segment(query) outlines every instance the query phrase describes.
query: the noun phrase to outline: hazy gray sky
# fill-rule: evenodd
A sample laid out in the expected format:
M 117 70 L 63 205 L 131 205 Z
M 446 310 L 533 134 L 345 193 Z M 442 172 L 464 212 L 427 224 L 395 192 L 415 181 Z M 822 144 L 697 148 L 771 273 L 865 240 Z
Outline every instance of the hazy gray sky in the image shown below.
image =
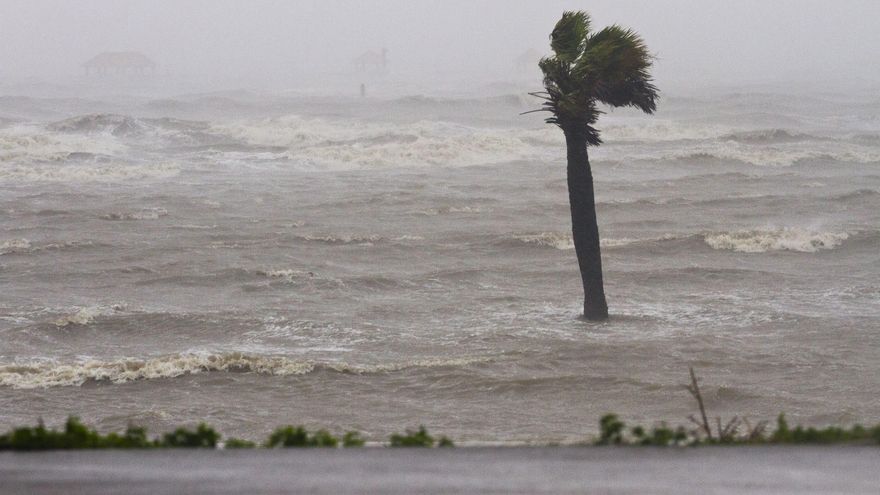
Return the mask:
M 582 1 L 376 0 L 0 0 L 0 77 L 79 75 L 81 62 L 102 51 L 138 50 L 155 59 L 166 73 L 195 76 L 234 77 L 245 75 L 253 79 L 295 80 L 298 73 L 352 70 L 351 59 L 363 50 L 387 47 L 394 72 L 414 77 L 440 72 L 503 78 L 510 70 L 513 58 L 528 48 L 547 50 L 547 35 L 564 9 L 586 9 L 593 15 L 595 26 L 618 23 L 638 30 L 659 57 L 655 71 L 659 83 L 694 85 L 807 79 L 880 80 L 880 0 L 754 0 Z

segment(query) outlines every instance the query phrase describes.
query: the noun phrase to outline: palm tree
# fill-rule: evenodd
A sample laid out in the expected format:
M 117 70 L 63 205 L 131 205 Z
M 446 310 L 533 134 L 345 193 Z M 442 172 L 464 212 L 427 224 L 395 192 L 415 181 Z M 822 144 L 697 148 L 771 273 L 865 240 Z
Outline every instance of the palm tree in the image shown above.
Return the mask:
M 596 32 L 590 32 L 590 16 L 582 11 L 564 13 L 550 35 L 553 56 L 541 59 L 539 66 L 543 72 L 545 92 L 530 93 L 545 100 L 540 110 L 552 113 L 545 121 L 561 128 L 566 138 L 567 152 L 567 175 L 574 244 L 581 274 L 584 292 L 584 317 L 591 320 L 602 320 L 609 317 L 603 284 L 599 235 L 596 214 L 593 182 L 587 147 L 601 144 L 598 130 L 593 127 L 602 111 L 597 108 L 600 103 L 613 107 L 635 107 L 649 114 L 655 111 L 658 91 L 649 72 L 653 59 L 641 37 L 634 31 L 613 25 Z

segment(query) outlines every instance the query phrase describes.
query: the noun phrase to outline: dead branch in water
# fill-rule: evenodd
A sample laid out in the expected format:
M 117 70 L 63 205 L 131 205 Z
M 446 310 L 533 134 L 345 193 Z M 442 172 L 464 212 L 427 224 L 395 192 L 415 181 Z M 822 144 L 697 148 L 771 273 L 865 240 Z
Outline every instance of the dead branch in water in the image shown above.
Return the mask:
M 699 425 L 707 436 L 709 440 L 713 440 L 712 430 L 708 420 L 702 396 L 698 384 L 693 367 L 689 367 L 691 379 L 691 384 L 685 386 L 685 387 L 697 401 L 701 415 L 702 423 L 698 422 L 692 415 L 689 419 Z M 719 421 L 719 434 L 721 433 L 720 418 Z

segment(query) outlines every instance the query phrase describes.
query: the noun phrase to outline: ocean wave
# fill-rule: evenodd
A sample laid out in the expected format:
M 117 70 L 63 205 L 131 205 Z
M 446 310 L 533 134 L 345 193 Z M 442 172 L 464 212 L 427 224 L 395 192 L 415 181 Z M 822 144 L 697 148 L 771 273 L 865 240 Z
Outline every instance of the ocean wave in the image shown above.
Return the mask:
M 25 253 L 30 251 L 32 248 L 30 241 L 26 239 L 12 239 L 0 243 L 0 255 L 7 254 Z
M 129 140 L 151 140 L 162 139 L 165 144 L 184 145 L 206 145 L 218 143 L 217 137 L 208 132 L 209 126 L 206 122 L 182 120 L 167 117 L 150 119 L 142 119 L 126 115 L 110 114 L 87 114 L 48 124 L 45 129 L 57 135 L 67 135 L 67 139 L 71 139 L 71 135 L 84 135 L 92 139 L 104 137 L 111 137 Z
M 444 207 L 422 210 L 417 213 L 428 216 L 432 216 L 452 214 L 463 213 L 480 213 L 484 210 L 480 207 L 470 206 L 446 206 Z
M 165 208 L 157 207 L 153 207 L 151 208 L 143 208 L 142 210 L 134 212 L 113 212 L 101 216 L 101 219 L 118 221 L 133 220 L 155 220 L 161 217 L 168 216 L 168 212 Z
M 573 239 L 571 235 L 567 234 L 552 232 L 541 232 L 543 233 L 517 235 L 513 236 L 513 240 L 518 241 L 522 243 L 540 246 L 551 247 L 562 250 L 574 249 Z
M 511 238 L 521 243 L 542 246 L 551 247 L 562 250 L 567 250 L 574 249 L 574 244 L 571 234 L 566 234 L 554 232 L 544 232 L 536 234 L 527 234 L 515 235 Z M 636 244 L 672 240 L 680 238 L 681 237 L 673 234 L 665 234 L 661 236 L 645 238 L 600 238 L 600 246 L 603 248 L 612 249 Z
M 139 165 L 107 164 L 36 164 L 30 165 L 11 163 L 3 163 L 0 158 L 0 180 L 19 181 L 39 181 L 72 183 L 87 182 L 121 182 L 134 180 L 159 179 L 174 177 L 180 173 L 180 168 L 176 165 L 168 163 Z
M 736 132 L 720 136 L 719 139 L 746 143 L 764 144 L 771 143 L 783 143 L 798 142 L 812 140 L 816 140 L 820 141 L 829 139 L 821 137 L 792 131 L 784 129 L 775 128 L 768 129 L 745 131 Z
M 438 121 L 422 121 L 410 124 L 381 123 L 357 121 L 336 121 L 289 116 L 278 118 L 218 125 L 212 130 L 255 146 L 285 147 L 287 158 L 305 165 L 336 168 L 371 168 L 413 166 L 460 166 L 497 163 L 547 156 L 558 156 L 564 148 L 564 140 L 560 132 L 550 128 L 528 129 L 486 129 Z
M 863 200 L 867 198 L 880 196 L 880 191 L 875 190 L 871 189 L 859 189 L 830 197 L 831 200 L 844 202 L 856 200 Z
M 109 315 L 124 309 L 124 306 L 119 304 L 110 306 L 102 306 L 98 305 L 81 308 L 74 312 L 57 318 L 54 322 L 57 327 L 80 326 L 89 325 L 98 317 Z
M 602 138 L 606 143 L 623 142 L 653 142 L 715 139 L 733 133 L 737 130 L 728 126 L 680 122 L 668 120 L 653 120 L 646 122 L 623 124 L 606 124 L 600 129 Z
M 72 133 L 108 133 L 115 136 L 126 136 L 144 134 L 150 127 L 144 121 L 129 116 L 113 114 L 87 114 L 48 124 L 47 129 L 57 132 Z
M 0 163 L 11 163 L 56 162 L 75 158 L 103 156 L 112 157 L 125 151 L 127 147 L 112 135 L 103 135 L 89 136 L 52 133 L 38 126 L 28 125 L 19 125 L 8 128 L 0 129 Z
M 699 142 L 688 146 L 671 149 L 664 148 L 654 151 L 630 153 L 618 155 L 609 153 L 607 157 L 622 161 L 634 160 L 657 161 L 668 161 L 672 160 L 701 163 L 722 160 L 728 160 L 756 166 L 779 167 L 786 167 L 812 161 L 866 164 L 880 162 L 880 149 L 838 142 L 821 143 L 814 146 L 806 146 L 802 143 L 782 143 L 771 145 L 762 145 L 730 141 L 724 142 Z
M 723 250 L 730 250 L 749 253 L 759 253 L 773 251 L 815 252 L 825 249 L 833 249 L 849 238 L 849 234 L 845 232 L 822 232 L 797 228 L 781 228 L 775 229 L 742 230 L 729 232 L 708 233 L 703 235 L 705 243 L 714 249 Z
M 402 362 L 358 365 L 341 362 L 320 362 L 292 359 L 281 356 L 254 355 L 237 352 L 220 353 L 183 353 L 145 359 L 127 358 L 112 360 L 90 360 L 67 364 L 43 361 L 0 365 L 0 386 L 25 389 L 65 386 L 79 386 L 87 382 L 108 382 L 117 384 L 141 380 L 166 379 L 206 372 L 245 372 L 276 376 L 303 375 L 319 371 L 358 374 L 369 374 L 401 371 L 412 368 L 457 367 L 490 361 L 487 357 L 435 358 L 410 360 Z
M 294 238 L 310 242 L 315 242 L 333 245 L 362 244 L 371 244 L 386 240 L 381 236 L 373 234 L 361 235 L 332 235 L 310 234 L 308 235 L 298 235 Z
M 275 269 L 257 270 L 256 275 L 287 284 L 298 284 L 302 283 L 313 284 L 330 288 L 339 287 L 344 287 L 346 284 L 341 280 L 320 275 L 317 272 L 283 268 L 281 269 Z
M 38 244 L 34 244 L 27 239 L 14 239 L 0 243 L 0 255 L 38 253 L 44 251 L 48 251 L 74 249 L 94 246 L 93 241 L 77 241 L 79 240 Z

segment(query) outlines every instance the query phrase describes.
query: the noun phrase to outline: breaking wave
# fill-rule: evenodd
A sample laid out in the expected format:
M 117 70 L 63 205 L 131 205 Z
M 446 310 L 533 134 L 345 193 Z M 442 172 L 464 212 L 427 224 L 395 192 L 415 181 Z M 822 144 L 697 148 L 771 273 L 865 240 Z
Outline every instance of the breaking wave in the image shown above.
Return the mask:
M 83 182 L 121 182 L 133 180 L 156 179 L 172 178 L 180 173 L 179 167 L 171 163 L 144 165 L 103 164 L 42 164 L 26 165 L 10 163 L 2 163 L 0 167 L 0 180 L 21 181 L 39 181 L 72 183 Z
M 113 212 L 101 216 L 102 219 L 119 221 L 132 220 L 155 220 L 161 217 L 168 216 L 168 212 L 165 208 L 157 207 L 152 208 L 143 208 L 142 210 L 134 212 Z
M 34 244 L 27 239 L 14 239 L 0 243 L 0 255 L 38 253 L 44 251 L 48 251 L 74 249 L 85 247 L 90 247 L 95 244 L 90 241 L 70 241 L 42 244 Z
M 783 143 L 798 142 L 812 140 L 825 140 L 826 138 L 800 133 L 790 131 L 783 129 L 776 128 L 768 129 L 736 132 L 720 136 L 719 139 L 746 143 L 764 144 L 771 143 Z
M 782 228 L 780 229 L 758 230 L 744 230 L 704 234 L 704 242 L 713 249 L 724 250 L 730 250 L 749 253 L 759 253 L 773 251 L 815 252 L 825 249 L 833 249 L 850 237 L 848 233 L 820 232 L 796 228 Z
M 662 149 L 658 151 L 625 155 L 609 154 L 608 157 L 620 160 L 675 160 L 701 162 L 717 160 L 730 160 L 756 166 L 785 167 L 815 160 L 825 162 L 856 163 L 862 164 L 880 162 L 880 149 L 871 148 L 843 143 L 826 143 L 816 146 L 805 146 L 801 143 L 789 144 L 780 144 L 768 146 L 729 141 L 727 142 L 699 142 L 682 149 Z
M 81 308 L 70 314 L 62 316 L 55 320 L 54 323 L 57 327 L 80 326 L 87 325 L 93 322 L 98 317 L 109 315 L 124 309 L 124 305 L 114 305 L 112 306 L 93 306 Z
M 821 250 L 832 249 L 840 245 L 851 236 L 845 232 L 823 232 L 797 228 L 778 228 L 711 232 L 699 234 L 666 234 L 654 237 L 638 238 L 604 238 L 599 241 L 602 249 L 611 249 L 643 244 L 677 240 L 692 243 L 701 242 L 714 249 L 753 253 L 776 251 L 814 252 Z M 570 234 L 554 232 L 543 232 L 543 233 L 515 235 L 507 239 L 522 245 L 531 245 L 566 250 L 575 248 Z
M 296 116 L 277 118 L 215 126 L 213 130 L 254 146 L 286 147 L 286 157 L 301 164 L 342 168 L 373 168 L 411 166 L 459 166 L 505 162 L 545 156 L 560 156 L 565 144 L 561 132 L 548 128 L 530 130 L 514 129 L 487 129 L 436 121 L 423 121 L 410 124 L 402 124 L 349 121 L 340 122 L 318 119 L 308 119 Z
M 382 236 L 376 235 L 316 235 L 300 235 L 295 237 L 298 239 L 311 242 L 315 242 L 333 245 L 358 244 L 371 244 L 385 240 Z
M 394 372 L 412 368 L 457 367 L 490 361 L 485 357 L 468 357 L 449 359 L 424 359 L 369 365 L 355 365 L 342 362 L 329 362 L 323 363 L 306 360 L 296 360 L 281 356 L 268 356 L 254 355 L 237 352 L 221 353 L 183 353 L 146 359 L 124 358 L 113 360 L 92 360 L 66 364 L 51 362 L 40 362 L 0 365 L 0 386 L 25 389 L 65 386 L 79 386 L 87 382 L 108 382 L 117 384 L 140 380 L 165 379 L 206 372 L 246 372 L 277 376 L 303 375 L 319 371 L 359 374 Z
M 32 245 L 27 239 L 14 239 L 0 243 L 0 255 L 7 254 L 23 253 L 30 252 Z
M 20 163 L 43 162 L 56 162 L 78 157 L 115 156 L 128 148 L 112 135 L 100 135 L 88 136 L 72 134 L 47 133 L 45 129 L 31 125 L 20 125 L 0 130 L 0 162 L 5 163 L 16 162 Z M 4 174 L 0 168 L 0 177 Z
M 146 123 L 140 120 L 129 116 L 112 114 L 89 114 L 75 117 L 49 124 L 47 128 L 52 131 L 70 133 L 108 133 L 115 136 L 126 136 L 142 134 L 151 128 Z
M 562 250 L 574 249 L 573 240 L 571 234 L 567 234 L 552 232 L 542 232 L 544 233 L 515 235 L 512 239 L 520 243 L 540 246 L 551 247 Z M 617 248 L 636 244 L 663 241 L 676 239 L 681 237 L 671 234 L 666 234 L 658 237 L 642 238 L 604 238 L 600 239 L 600 246 L 603 248 Z

